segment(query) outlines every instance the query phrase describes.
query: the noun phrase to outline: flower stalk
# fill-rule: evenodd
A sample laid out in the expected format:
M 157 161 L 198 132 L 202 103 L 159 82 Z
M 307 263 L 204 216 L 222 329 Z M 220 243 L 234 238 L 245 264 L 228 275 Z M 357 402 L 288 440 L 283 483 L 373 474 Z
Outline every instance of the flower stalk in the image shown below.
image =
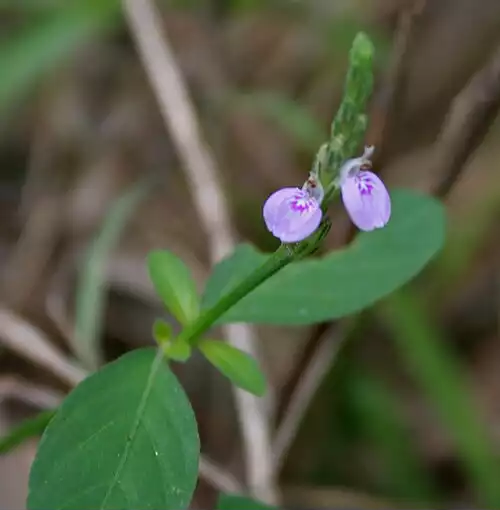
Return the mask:
M 340 171 L 343 164 L 348 158 L 353 156 L 363 140 L 367 125 L 366 108 L 373 84 L 372 65 L 374 49 L 372 43 L 366 34 L 360 33 L 355 38 L 349 56 L 349 68 L 342 102 L 332 124 L 330 140 L 321 146 L 315 158 L 309 178 L 302 188 L 286 188 L 278 191 L 279 198 L 289 200 L 294 208 L 306 212 L 308 216 L 299 221 L 298 229 L 282 201 L 274 199 L 270 209 L 264 211 L 265 221 L 270 231 L 282 240 L 282 244 L 275 253 L 251 274 L 223 296 L 215 305 L 205 311 L 190 325 L 185 328 L 176 340 L 194 345 L 207 330 L 218 321 L 223 314 L 257 287 L 292 262 L 304 258 L 317 250 L 330 228 L 330 219 L 324 214 L 329 204 L 340 189 Z

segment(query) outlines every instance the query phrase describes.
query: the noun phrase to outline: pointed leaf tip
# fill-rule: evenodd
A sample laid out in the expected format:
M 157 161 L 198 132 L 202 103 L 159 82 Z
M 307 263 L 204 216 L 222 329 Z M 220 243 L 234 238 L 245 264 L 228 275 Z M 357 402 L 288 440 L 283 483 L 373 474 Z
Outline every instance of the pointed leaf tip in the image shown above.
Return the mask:
M 150 278 L 154 286 L 156 291 L 166 306 L 181 324 L 185 325 L 194 321 L 199 316 L 199 299 L 197 293 L 196 286 L 188 268 L 179 258 L 169 251 L 161 251 L 157 250 L 150 253 L 147 258 L 148 269 Z
M 230 345 L 223 341 L 203 339 L 198 346 L 200 350 L 210 363 L 216 367 L 221 373 L 232 381 L 237 386 L 257 396 L 263 396 L 266 390 L 266 380 L 258 365 L 257 361 L 250 355 Z

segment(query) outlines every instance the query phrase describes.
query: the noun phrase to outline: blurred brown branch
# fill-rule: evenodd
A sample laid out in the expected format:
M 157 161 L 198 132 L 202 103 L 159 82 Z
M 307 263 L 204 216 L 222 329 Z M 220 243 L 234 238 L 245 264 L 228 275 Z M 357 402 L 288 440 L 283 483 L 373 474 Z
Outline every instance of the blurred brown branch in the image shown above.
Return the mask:
M 210 483 L 216 488 L 226 493 L 238 493 L 240 494 L 245 492 L 243 485 L 235 478 L 231 474 L 227 472 L 207 458 L 201 455 L 200 460 L 200 467 L 199 465 L 200 476 Z
M 291 377 L 288 386 L 282 393 L 279 425 L 277 429 L 273 446 L 273 453 L 275 457 L 275 466 L 277 470 L 281 468 L 288 452 L 298 431 L 300 424 L 306 413 L 310 403 L 331 366 L 342 345 L 345 334 L 337 324 L 332 324 L 322 332 L 309 353 L 305 351 L 301 360 L 303 364 L 298 369 L 295 378 Z
M 75 385 L 85 378 L 87 374 L 85 370 L 71 363 L 62 352 L 59 351 L 45 336 L 42 332 L 9 310 L 5 309 L 0 309 L 0 344 L 4 345 L 26 359 L 46 369 L 71 386 Z
M 64 394 L 51 388 L 41 386 L 38 384 L 33 384 L 17 376 L 6 375 L 0 378 L 0 404 L 5 399 L 15 399 L 39 408 L 44 410 L 47 409 L 54 409 L 58 407 L 64 398 Z
M 439 136 L 434 146 L 436 151 L 435 174 L 440 177 L 434 191 L 438 197 L 444 197 L 448 194 L 460 175 L 468 161 L 485 137 L 498 114 L 500 107 L 500 46 L 495 49 L 492 57 L 484 67 L 476 73 L 458 95 L 454 99 Z
M 374 145 L 377 149 L 375 155 L 375 164 L 379 165 L 385 160 L 387 147 L 387 139 L 393 127 L 396 123 L 405 91 L 408 77 L 408 70 L 410 63 L 412 50 L 414 49 L 413 38 L 418 20 L 425 10 L 427 0 L 411 0 L 402 6 L 398 18 L 390 60 L 387 70 L 382 78 L 382 82 L 375 95 L 374 106 L 371 112 L 369 132 L 367 134 L 367 145 Z
M 189 96 L 177 63 L 160 21 L 161 17 L 153 2 L 146 0 L 124 0 L 123 6 L 140 55 L 156 96 L 166 125 L 172 137 L 185 170 L 200 220 L 207 234 L 211 263 L 216 263 L 232 252 L 235 244 L 229 210 L 219 178 L 213 156 L 200 131 L 196 113 Z M 248 482 L 252 493 L 258 498 L 272 503 L 277 500 L 270 442 L 270 427 L 265 402 L 244 391 L 234 388 L 236 403 L 242 431 Z M 235 324 L 224 327 L 227 339 L 233 345 L 254 355 L 258 355 L 253 331 L 249 325 Z

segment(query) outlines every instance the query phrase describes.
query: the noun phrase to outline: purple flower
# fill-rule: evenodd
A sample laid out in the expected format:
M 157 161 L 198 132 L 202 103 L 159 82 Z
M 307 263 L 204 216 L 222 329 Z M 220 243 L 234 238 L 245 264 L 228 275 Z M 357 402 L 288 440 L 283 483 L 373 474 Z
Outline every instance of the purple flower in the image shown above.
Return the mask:
M 369 158 L 373 152 L 373 148 L 367 147 L 362 157 L 349 160 L 343 165 L 340 174 L 340 183 L 343 203 L 352 221 L 360 230 L 369 231 L 383 227 L 388 223 L 391 213 L 391 203 L 389 193 L 380 178 L 365 168 L 372 168 Z
M 315 198 L 316 193 L 312 193 L 305 185 L 305 189 L 295 188 L 290 187 L 281 189 L 273 193 L 266 201 L 263 208 L 263 214 L 266 225 L 269 231 L 284 243 L 298 242 L 306 238 L 314 232 L 319 226 L 322 216 L 322 212 L 320 208 L 320 204 L 322 196 L 322 191 L 319 198 Z

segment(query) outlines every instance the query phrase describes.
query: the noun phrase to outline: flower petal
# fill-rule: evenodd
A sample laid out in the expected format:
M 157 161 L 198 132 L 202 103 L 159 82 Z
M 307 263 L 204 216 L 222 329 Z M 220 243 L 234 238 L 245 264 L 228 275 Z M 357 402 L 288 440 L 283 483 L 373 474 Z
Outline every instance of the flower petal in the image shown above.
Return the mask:
M 318 227 L 321 221 L 322 215 L 322 211 L 318 204 L 317 208 L 312 209 L 301 214 L 297 213 L 282 224 L 282 228 L 274 234 L 283 242 L 286 243 L 298 242 L 310 236 Z
M 391 203 L 389 194 L 385 186 L 378 176 L 371 172 L 367 171 L 361 171 L 353 176 L 345 179 L 341 187 L 342 197 L 343 202 L 350 217 L 353 222 L 360 230 L 368 231 L 384 227 L 389 220 L 391 212 Z
M 264 220 L 269 231 L 283 242 L 287 243 L 300 241 L 304 239 L 314 232 L 318 227 L 322 217 L 322 213 L 319 204 L 315 198 L 311 197 L 307 191 L 296 188 L 284 188 L 274 193 L 269 197 L 264 205 L 263 212 Z
M 266 226 L 273 234 L 278 222 L 278 211 L 281 205 L 288 199 L 293 197 L 297 193 L 301 191 L 299 188 L 286 187 L 279 190 L 270 195 L 264 204 L 263 209 L 263 215 Z

